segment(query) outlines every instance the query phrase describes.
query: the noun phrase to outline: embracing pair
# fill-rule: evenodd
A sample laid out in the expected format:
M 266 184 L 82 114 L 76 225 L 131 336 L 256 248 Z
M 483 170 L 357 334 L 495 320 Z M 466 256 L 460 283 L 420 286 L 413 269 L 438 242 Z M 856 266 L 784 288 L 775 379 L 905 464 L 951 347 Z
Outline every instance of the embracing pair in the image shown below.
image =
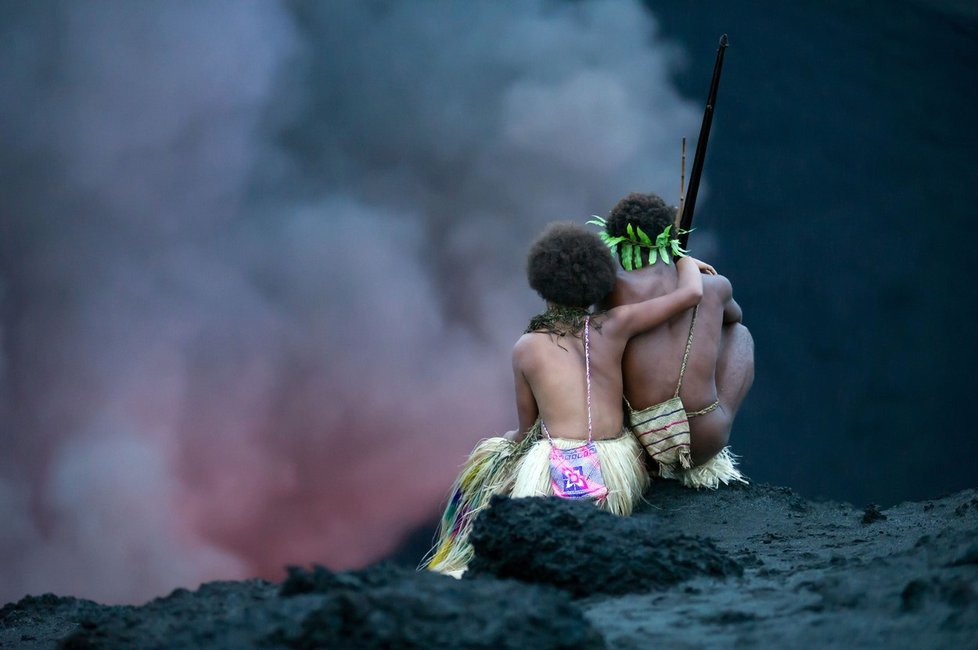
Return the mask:
M 654 476 L 678 480 L 689 487 L 711 487 L 743 479 L 727 446 L 732 422 L 753 380 L 753 340 L 741 322 L 742 312 L 732 296 L 731 284 L 709 265 L 684 255 L 677 238 L 674 210 L 655 195 L 632 194 L 618 203 L 607 217 L 596 222 L 604 229 L 600 235 L 573 224 L 551 224 L 532 246 L 528 258 L 528 281 L 547 303 L 547 311 L 533 318 L 512 352 L 519 428 L 503 437 L 480 441 L 463 468 L 442 521 L 440 539 L 427 563 L 428 568 L 452 573 L 464 570 L 472 554 L 466 539 L 473 519 L 495 493 L 517 497 L 551 495 L 588 497 L 614 514 L 629 515 Z

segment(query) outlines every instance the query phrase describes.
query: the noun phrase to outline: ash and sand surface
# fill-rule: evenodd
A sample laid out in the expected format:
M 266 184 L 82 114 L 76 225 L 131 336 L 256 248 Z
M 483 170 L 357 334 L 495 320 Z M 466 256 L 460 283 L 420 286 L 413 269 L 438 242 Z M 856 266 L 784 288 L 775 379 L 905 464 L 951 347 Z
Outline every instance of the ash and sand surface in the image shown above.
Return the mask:
M 978 648 L 978 490 L 969 490 L 928 502 L 906 503 L 884 510 L 805 500 L 787 489 L 761 485 L 695 493 L 669 483 L 657 483 L 639 513 L 619 520 L 586 504 L 550 499 L 498 500 L 472 534 L 478 557 L 463 581 L 382 563 L 357 572 L 332 573 L 323 568 L 294 569 L 282 585 L 259 580 L 207 583 L 195 592 L 179 590 L 141 606 L 104 606 L 88 601 L 49 595 L 25 598 L 0 609 L 0 648 L 612 648 L 819 647 Z

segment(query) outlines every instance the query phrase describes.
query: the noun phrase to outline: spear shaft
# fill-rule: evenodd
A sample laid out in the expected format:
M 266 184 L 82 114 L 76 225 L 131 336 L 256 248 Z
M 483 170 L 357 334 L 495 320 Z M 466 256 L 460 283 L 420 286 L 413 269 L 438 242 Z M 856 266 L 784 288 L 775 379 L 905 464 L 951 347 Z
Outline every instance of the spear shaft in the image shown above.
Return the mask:
M 688 186 L 681 213 L 680 228 L 687 231 L 691 228 L 694 213 L 697 194 L 703 167 L 712 120 L 716 102 L 724 54 L 728 44 L 728 34 L 723 34 L 720 39 L 707 102 L 695 153 Z M 686 249 L 689 234 L 680 234 L 680 245 Z

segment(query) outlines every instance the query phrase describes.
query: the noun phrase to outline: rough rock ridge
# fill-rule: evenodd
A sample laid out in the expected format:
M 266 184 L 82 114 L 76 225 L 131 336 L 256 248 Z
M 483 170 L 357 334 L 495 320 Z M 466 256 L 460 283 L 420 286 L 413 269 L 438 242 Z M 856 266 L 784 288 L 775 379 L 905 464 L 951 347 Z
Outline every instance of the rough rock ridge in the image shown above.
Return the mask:
M 282 585 L 259 580 L 208 583 L 193 592 L 181 589 L 141 606 L 111 606 L 55 595 L 30 596 L 0 608 L 0 648 L 546 648 L 751 647 L 978 648 L 978 490 L 969 490 L 934 500 L 884 508 L 804 500 L 789 489 L 760 485 L 699 492 L 658 481 L 632 518 L 615 518 L 588 505 L 552 499 L 499 500 L 481 518 L 472 537 L 478 556 L 462 581 L 383 563 L 353 572 L 293 568 Z

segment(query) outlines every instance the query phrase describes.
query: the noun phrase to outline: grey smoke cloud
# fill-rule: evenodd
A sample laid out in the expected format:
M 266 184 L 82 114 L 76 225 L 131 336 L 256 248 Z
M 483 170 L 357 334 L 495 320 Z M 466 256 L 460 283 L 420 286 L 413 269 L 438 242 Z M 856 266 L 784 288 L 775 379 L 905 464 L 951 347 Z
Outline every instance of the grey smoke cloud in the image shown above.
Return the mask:
M 137 3 L 107 2 L 7 6 L 0 10 L 0 135 L 5 145 L 0 167 L 9 182 L 0 191 L 0 430 L 4 449 L 0 472 L 0 601 L 49 590 L 112 602 L 134 602 L 210 579 L 279 574 L 284 563 L 323 562 L 337 569 L 361 565 L 391 551 L 405 531 L 434 514 L 461 460 L 477 439 L 515 425 L 508 350 L 539 303 L 524 284 L 522 262 L 529 240 L 548 220 L 583 220 L 636 188 L 675 194 L 679 136 L 695 136 L 699 109 L 680 98 L 670 83 L 682 54 L 657 34 L 654 19 L 637 2 L 317 3 L 229 2 Z

